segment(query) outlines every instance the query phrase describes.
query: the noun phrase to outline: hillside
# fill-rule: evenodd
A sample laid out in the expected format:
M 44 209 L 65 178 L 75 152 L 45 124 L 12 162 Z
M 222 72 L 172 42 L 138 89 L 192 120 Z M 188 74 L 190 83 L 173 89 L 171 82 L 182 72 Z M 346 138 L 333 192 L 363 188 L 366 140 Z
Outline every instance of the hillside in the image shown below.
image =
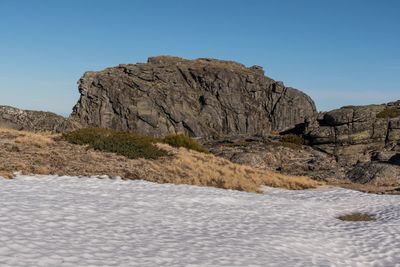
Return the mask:
M 209 154 L 201 153 L 183 148 L 177 149 L 164 144 L 157 144 L 162 149 L 166 151 L 171 155 L 156 160 L 136 159 L 131 159 L 112 153 L 97 151 L 82 145 L 76 145 L 66 142 L 60 135 L 41 133 L 24 132 L 0 128 L 0 176 L 12 178 L 14 172 L 21 172 L 25 174 L 65 175 L 74 176 L 121 177 L 125 179 L 138 179 L 161 183 L 186 184 L 204 186 L 208 186 L 252 192 L 261 192 L 263 185 L 292 189 L 314 188 L 321 184 L 306 177 L 295 177 L 233 163 L 225 159 Z

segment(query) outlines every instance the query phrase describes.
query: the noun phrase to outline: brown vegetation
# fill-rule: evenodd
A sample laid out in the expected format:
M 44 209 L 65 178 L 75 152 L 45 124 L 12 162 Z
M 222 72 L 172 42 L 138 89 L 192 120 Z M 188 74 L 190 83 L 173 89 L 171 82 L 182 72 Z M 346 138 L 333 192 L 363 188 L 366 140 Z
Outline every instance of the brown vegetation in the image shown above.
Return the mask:
M 321 184 L 306 177 L 289 176 L 269 171 L 256 169 L 248 166 L 236 164 L 210 154 L 201 153 L 183 148 L 174 148 L 166 144 L 157 144 L 157 148 L 165 151 L 171 156 L 150 160 L 141 158 L 137 159 L 131 159 L 114 153 L 97 151 L 88 146 L 72 144 L 64 140 L 61 135 L 39 134 L 2 129 L 0 133 L 0 176 L 10 176 L 12 172 L 20 171 L 25 174 L 51 174 L 81 176 L 94 176 L 107 175 L 113 177 L 118 176 L 128 179 L 141 179 L 154 182 L 197 185 L 239 190 L 251 192 L 260 192 L 263 185 L 293 189 L 303 189 L 316 187 Z
M 396 107 L 388 107 L 384 109 L 384 110 L 377 114 L 377 118 L 393 118 L 400 117 L 400 108 Z
M 270 144 L 276 146 L 280 146 L 287 147 L 293 150 L 300 150 L 304 147 L 302 146 L 307 144 L 307 143 L 305 139 L 302 136 L 293 134 L 289 134 L 282 136 L 279 141 L 275 142 L 271 142 Z
M 50 135 L 38 135 L 27 132 L 24 133 L 20 135 L 15 139 L 15 143 L 20 144 L 24 144 L 31 145 L 35 146 L 39 148 L 45 147 L 53 143 L 54 142 Z
M 0 171 L 0 177 L 3 177 L 9 179 L 13 178 L 14 175 L 13 172 L 9 171 Z
M 374 221 L 376 220 L 375 216 L 367 213 L 354 212 L 356 213 L 352 213 L 344 215 L 338 216 L 337 219 L 344 221 L 358 222 L 363 221 Z

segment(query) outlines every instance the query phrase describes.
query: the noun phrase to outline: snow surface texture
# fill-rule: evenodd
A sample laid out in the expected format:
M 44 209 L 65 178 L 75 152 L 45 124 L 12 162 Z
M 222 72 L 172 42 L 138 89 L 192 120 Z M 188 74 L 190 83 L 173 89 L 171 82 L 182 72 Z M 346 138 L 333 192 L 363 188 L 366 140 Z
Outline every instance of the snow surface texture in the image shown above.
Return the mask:
M 187 186 L 163 185 L 140 181 L 123 181 L 119 179 L 103 179 L 68 177 L 35 177 L 19 176 L 14 180 L 0 179 L 0 266 L 172 266 L 393 266 L 400 266 L 400 196 L 387 196 L 367 194 L 343 189 L 325 188 L 316 190 L 294 191 L 267 188 L 265 194 L 255 194 L 210 188 Z M 362 211 L 376 214 L 378 220 L 374 222 L 343 222 L 334 218 L 339 215 L 354 211 Z

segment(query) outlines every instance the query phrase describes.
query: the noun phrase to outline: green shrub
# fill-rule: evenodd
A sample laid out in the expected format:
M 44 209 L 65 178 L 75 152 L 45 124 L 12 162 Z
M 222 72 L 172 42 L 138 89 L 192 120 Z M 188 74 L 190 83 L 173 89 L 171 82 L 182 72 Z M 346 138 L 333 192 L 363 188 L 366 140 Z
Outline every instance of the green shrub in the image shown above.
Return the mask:
M 400 108 L 394 107 L 388 107 L 384 109 L 384 110 L 377 114 L 377 118 L 392 118 L 399 117 L 400 115 Z
M 74 144 L 87 145 L 96 150 L 116 153 L 132 159 L 140 158 L 151 159 L 156 159 L 160 157 L 167 156 L 168 154 L 165 150 L 159 149 L 153 144 L 158 141 L 157 139 L 140 135 L 129 133 L 97 128 L 87 128 L 85 129 L 81 129 L 68 133 L 63 133 L 63 138 L 69 142 Z
M 183 147 L 188 149 L 197 151 L 199 152 L 208 153 L 208 150 L 205 148 L 195 140 L 183 134 L 170 134 L 165 137 L 162 141 L 165 143 L 170 145 L 174 147 Z

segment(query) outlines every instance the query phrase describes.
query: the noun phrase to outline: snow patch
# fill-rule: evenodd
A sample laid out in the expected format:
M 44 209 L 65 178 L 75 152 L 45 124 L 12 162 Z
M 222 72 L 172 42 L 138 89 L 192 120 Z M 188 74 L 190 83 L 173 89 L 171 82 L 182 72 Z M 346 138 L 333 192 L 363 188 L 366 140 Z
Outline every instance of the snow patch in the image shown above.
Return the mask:
M 256 194 L 211 188 L 166 184 L 162 185 L 141 181 L 126 181 L 119 179 L 102 179 L 48 176 L 34 177 L 18 175 L 14 180 L 0 179 L 0 266 L 191 266 L 400 266 L 400 196 L 375 195 L 337 188 L 325 188 L 314 190 L 295 191 L 267 188 L 265 194 Z M 355 211 L 376 214 L 377 221 L 367 222 L 343 222 L 334 217 Z

